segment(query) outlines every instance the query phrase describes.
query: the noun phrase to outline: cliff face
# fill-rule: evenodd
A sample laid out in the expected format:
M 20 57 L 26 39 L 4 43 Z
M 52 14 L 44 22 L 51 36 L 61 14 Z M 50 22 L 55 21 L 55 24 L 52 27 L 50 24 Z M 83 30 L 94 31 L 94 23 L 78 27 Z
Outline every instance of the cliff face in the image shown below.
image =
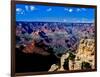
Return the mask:
M 95 66 L 94 63 L 95 65 L 95 40 L 93 39 L 85 39 L 87 40 L 83 39 L 80 41 L 80 44 L 78 48 L 77 54 L 76 57 L 77 55 L 76 59 L 80 58 L 78 59 L 81 59 L 79 61 L 83 62 L 84 61 L 90 63 L 90 64 L 92 67 L 93 70 Z
M 60 65 L 53 64 L 49 70 L 50 71 L 56 71 L 54 70 L 59 71 L 74 70 L 79 70 L 90 69 L 94 69 L 95 67 L 95 40 L 93 39 L 81 39 L 78 47 L 75 53 L 72 53 L 72 57 L 71 55 L 70 57 L 70 52 L 67 52 L 62 55 L 60 59 Z M 73 56 L 73 55 L 75 55 L 75 59 Z M 68 64 L 65 64 L 66 63 Z M 65 68 L 66 67 L 68 68 Z

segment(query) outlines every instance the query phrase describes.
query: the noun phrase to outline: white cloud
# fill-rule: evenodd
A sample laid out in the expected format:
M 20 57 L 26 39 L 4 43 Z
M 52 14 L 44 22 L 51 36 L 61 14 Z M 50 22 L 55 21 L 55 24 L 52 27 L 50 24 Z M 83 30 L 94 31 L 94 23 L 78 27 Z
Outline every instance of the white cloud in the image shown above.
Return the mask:
M 29 6 L 27 4 L 25 7 L 26 11 L 34 11 L 36 9 L 35 6 L 31 6 L 33 5 Z
M 23 15 L 25 13 L 23 12 L 19 13 Z
M 64 8 L 65 12 L 66 11 L 70 10 L 68 8 Z
M 24 14 L 24 10 L 21 8 L 16 8 L 16 14 Z
M 29 9 L 29 8 L 26 4 L 25 8 L 27 12 Z
M 73 10 L 74 9 L 69 9 L 69 12 L 72 12 Z
M 24 14 L 24 10 L 21 8 L 16 8 L 16 14 Z
M 82 10 L 79 8 L 77 8 L 77 12 L 80 12 Z
M 84 8 L 81 9 L 84 11 L 86 11 L 86 9 Z
M 86 9 L 84 8 L 77 8 L 76 10 L 77 12 L 86 11 Z
M 30 6 L 30 10 L 33 11 L 36 9 L 34 6 Z
M 52 8 L 49 8 L 45 11 L 49 12 L 52 11 Z
M 16 8 L 17 13 L 18 12 L 21 12 L 23 10 L 20 8 Z

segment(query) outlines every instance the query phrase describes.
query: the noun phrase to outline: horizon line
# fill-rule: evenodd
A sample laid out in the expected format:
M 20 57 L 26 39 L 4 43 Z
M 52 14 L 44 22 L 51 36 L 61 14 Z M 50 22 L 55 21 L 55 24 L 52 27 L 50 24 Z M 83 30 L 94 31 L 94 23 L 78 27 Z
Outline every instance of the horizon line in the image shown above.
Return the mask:
M 15 21 L 18 22 L 53 22 L 58 23 L 60 22 L 58 21 Z M 94 22 L 66 22 L 62 21 L 60 23 L 96 23 Z

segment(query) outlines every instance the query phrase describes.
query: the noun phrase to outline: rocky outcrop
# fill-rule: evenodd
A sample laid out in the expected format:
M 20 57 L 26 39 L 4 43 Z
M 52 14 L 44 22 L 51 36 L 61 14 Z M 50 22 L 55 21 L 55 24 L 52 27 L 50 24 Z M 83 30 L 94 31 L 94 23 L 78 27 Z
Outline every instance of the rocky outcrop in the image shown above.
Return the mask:
M 95 40 L 93 39 L 81 39 L 78 47 L 75 53 L 73 53 L 70 51 L 63 54 L 60 59 L 60 65 L 53 64 L 49 70 L 50 71 L 56 71 L 54 70 L 59 71 L 74 70 L 79 70 L 90 69 L 94 69 L 95 67 Z M 65 69 L 66 66 L 67 69 Z M 68 64 L 63 64 L 66 63 Z

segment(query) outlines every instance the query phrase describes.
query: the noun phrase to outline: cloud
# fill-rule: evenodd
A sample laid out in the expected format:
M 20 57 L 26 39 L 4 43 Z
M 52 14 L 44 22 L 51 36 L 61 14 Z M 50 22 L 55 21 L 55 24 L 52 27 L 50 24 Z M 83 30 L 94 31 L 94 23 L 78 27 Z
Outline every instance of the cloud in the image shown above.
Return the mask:
M 87 10 L 84 8 L 77 8 L 76 10 L 78 11 L 76 12 L 85 11 Z
M 16 8 L 16 12 L 21 12 L 23 10 L 20 8 Z
M 24 10 L 21 8 L 16 8 L 16 14 L 22 14 L 23 15 L 24 14 Z
M 23 12 L 19 13 L 23 15 L 24 13 L 24 11 L 21 11 Z
M 77 12 L 80 12 L 82 10 L 79 8 L 77 8 Z
M 73 10 L 74 9 L 69 9 L 69 12 L 72 12 Z
M 24 14 L 24 10 L 21 8 L 16 8 L 16 14 Z
M 34 11 L 36 9 L 35 6 L 31 6 L 33 5 L 29 6 L 27 4 L 25 7 L 26 11 Z
M 45 11 L 49 12 L 52 11 L 52 8 L 49 8 Z
M 69 11 L 69 9 L 68 8 L 64 8 L 65 11 Z
M 28 11 L 29 10 L 29 6 L 27 4 L 25 7 L 26 11 Z
M 86 11 L 86 9 L 84 8 L 81 9 L 84 11 Z
M 36 9 L 35 6 L 30 6 L 30 10 L 33 11 Z

